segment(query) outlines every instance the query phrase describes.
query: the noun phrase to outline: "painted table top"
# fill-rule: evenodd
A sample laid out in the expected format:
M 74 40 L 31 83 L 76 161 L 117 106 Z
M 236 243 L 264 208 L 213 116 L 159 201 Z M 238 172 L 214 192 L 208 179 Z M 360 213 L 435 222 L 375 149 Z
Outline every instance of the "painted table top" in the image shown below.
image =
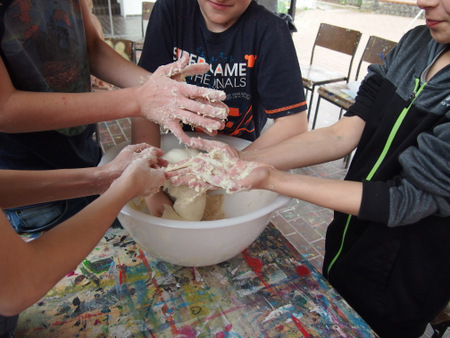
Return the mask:
M 319 272 L 303 258 L 299 254 L 273 225 L 269 224 L 257 240 L 241 254 L 223 263 L 214 266 L 193 268 L 182 267 L 159 261 L 148 254 L 121 228 L 111 228 L 100 243 L 73 273 L 63 278 L 42 300 L 20 314 L 16 337 L 28 336 L 39 337 L 250 337 L 375 337 L 374 333 L 358 315 L 329 285 Z

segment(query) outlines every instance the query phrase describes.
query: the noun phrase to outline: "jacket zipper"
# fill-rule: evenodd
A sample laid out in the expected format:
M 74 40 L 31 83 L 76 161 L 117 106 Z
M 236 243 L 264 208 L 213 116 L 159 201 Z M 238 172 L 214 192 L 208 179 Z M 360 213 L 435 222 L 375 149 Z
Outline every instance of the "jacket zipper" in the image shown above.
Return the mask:
M 415 81 L 415 85 L 414 89 L 406 103 L 405 107 L 400 114 L 391 130 L 385 145 L 381 153 L 376 162 L 369 173 L 366 178 L 367 181 L 370 181 L 373 177 L 383 161 L 403 121 L 410 109 L 412 105 L 427 84 L 426 82 L 421 85 L 419 77 Z M 337 253 L 333 259 L 330 263 L 327 269 L 327 275 L 328 279 L 332 267 L 336 261 L 339 257 L 343 249 L 345 238 L 353 215 L 348 215 L 346 223 L 342 237 L 340 247 Z

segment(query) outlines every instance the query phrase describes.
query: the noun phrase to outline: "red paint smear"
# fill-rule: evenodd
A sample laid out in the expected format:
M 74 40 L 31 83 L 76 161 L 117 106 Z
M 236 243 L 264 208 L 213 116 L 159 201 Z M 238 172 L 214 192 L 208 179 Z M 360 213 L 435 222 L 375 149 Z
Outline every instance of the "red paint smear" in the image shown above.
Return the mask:
M 220 317 L 229 313 L 231 313 L 239 310 L 248 306 L 246 304 L 242 304 L 242 305 L 233 308 L 227 309 L 229 310 L 220 311 L 220 314 L 219 312 L 214 314 L 207 317 L 206 318 L 205 322 L 207 322 L 216 318 Z
M 164 304 L 162 307 L 162 311 L 165 316 L 167 316 L 168 311 L 168 307 L 167 304 Z
M 291 319 L 293 320 L 297 327 L 301 332 L 305 338 L 308 338 L 309 336 L 308 332 L 306 330 L 303 326 L 299 319 L 298 320 L 295 316 L 291 315 Z
M 310 274 L 310 271 L 307 266 L 303 265 L 301 265 L 296 267 L 296 271 L 299 276 L 306 276 Z
M 126 270 L 124 265 L 119 264 L 117 267 L 119 271 L 119 283 L 122 284 L 127 283 L 127 278 L 125 270 Z
M 252 257 L 248 256 L 247 255 L 246 260 L 248 264 L 253 270 L 255 272 L 258 274 L 260 274 L 263 266 L 261 261 L 259 259 Z
M 101 322 L 99 319 L 96 319 L 96 322 L 95 320 L 94 325 L 98 325 L 102 323 Z
M 148 273 L 152 273 L 152 270 L 149 264 L 147 259 L 146 259 L 145 255 L 142 250 L 139 250 L 139 254 L 138 257 L 140 258 L 144 265 L 147 269 L 150 272 Z
M 230 332 L 232 328 L 232 324 L 228 324 L 225 328 L 225 332 Z
M 61 326 L 68 323 L 75 321 L 80 320 L 80 321 L 96 317 L 103 316 L 104 316 L 104 313 L 100 313 L 102 312 L 98 313 L 86 313 L 82 315 L 76 317 L 72 319 L 65 321 L 56 321 L 51 323 L 51 326 Z
M 104 315 L 104 313 L 97 313 L 93 314 L 89 313 L 84 313 L 86 314 L 80 315 L 81 319 L 88 319 L 93 318 L 95 317 Z
M 190 268 L 192 269 L 193 281 L 194 283 L 196 280 L 196 278 L 195 267 Z
M 75 271 L 73 271 L 69 273 L 65 276 L 68 277 L 75 275 Z
M 279 332 L 280 330 L 280 332 L 284 330 L 284 325 L 279 325 L 275 327 Z
M 178 330 L 178 334 L 182 336 L 189 337 L 196 337 L 195 329 L 190 326 L 186 326 Z
M 262 277 L 261 273 L 263 265 L 261 261 L 258 259 L 250 256 L 247 249 L 245 249 L 242 253 L 247 263 L 252 269 L 254 271 L 258 278 L 263 284 L 267 289 L 270 289 L 270 285 L 265 282 Z

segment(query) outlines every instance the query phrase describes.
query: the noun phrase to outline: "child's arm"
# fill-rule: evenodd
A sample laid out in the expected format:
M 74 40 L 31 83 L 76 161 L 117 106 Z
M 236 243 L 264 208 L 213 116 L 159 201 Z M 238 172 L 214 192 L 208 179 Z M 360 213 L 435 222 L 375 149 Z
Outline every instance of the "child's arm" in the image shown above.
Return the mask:
M 4 215 L 0 213 L 0 271 L 0 314 L 8 316 L 15 315 L 30 306 L 42 297 L 65 275 L 75 268 L 80 262 L 95 246 L 110 226 L 125 203 L 134 197 L 148 195 L 158 190 L 165 180 L 162 170 L 150 168 L 150 165 L 156 165 L 155 157 L 150 156 L 136 159 L 131 163 L 118 179 L 113 182 L 108 190 L 97 199 L 76 215 L 32 241 L 27 243 L 20 238 L 14 231 Z

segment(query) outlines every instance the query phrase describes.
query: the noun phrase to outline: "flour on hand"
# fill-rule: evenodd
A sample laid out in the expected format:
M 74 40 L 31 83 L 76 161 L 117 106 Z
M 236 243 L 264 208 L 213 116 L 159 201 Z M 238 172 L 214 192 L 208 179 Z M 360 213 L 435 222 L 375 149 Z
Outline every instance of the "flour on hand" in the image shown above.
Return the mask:
M 249 189 L 249 187 L 242 186 L 239 182 L 249 175 L 256 167 L 263 165 L 260 163 L 243 161 L 238 158 L 231 155 L 222 149 L 213 149 L 206 153 L 200 153 L 196 156 L 175 164 L 170 163 L 165 169 L 166 175 L 174 185 L 187 185 L 199 192 L 214 188 L 222 188 L 228 193 L 233 193 Z

